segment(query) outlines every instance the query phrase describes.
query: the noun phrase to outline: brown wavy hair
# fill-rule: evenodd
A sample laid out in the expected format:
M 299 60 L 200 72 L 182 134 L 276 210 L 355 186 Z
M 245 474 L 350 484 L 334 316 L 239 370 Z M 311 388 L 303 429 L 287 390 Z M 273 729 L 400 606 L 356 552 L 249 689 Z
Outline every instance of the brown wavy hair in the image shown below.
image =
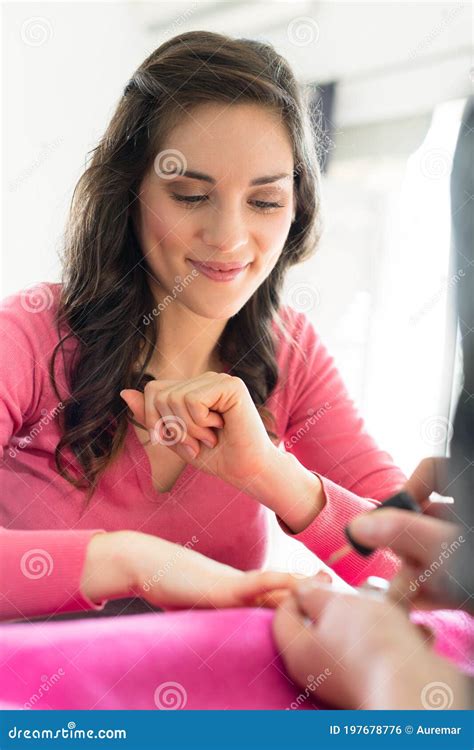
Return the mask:
M 62 436 L 54 452 L 58 472 L 76 487 L 87 488 L 90 499 L 102 472 L 121 449 L 131 417 L 118 393 L 124 388 L 143 389 L 146 382 L 154 378 L 146 371 L 159 335 L 156 317 L 149 326 L 143 320 L 156 303 L 147 283 L 144 258 L 134 228 L 132 215 L 140 184 L 181 113 L 205 102 L 253 102 L 279 113 L 293 142 L 296 213 L 283 249 L 274 269 L 239 312 L 229 320 L 218 343 L 220 359 L 230 365 L 230 372 L 244 381 L 271 437 L 277 438 L 268 423 L 272 416 L 264 405 L 279 379 L 272 322 L 276 320 L 283 327 L 278 314 L 284 274 L 289 267 L 310 257 L 320 237 L 320 171 L 308 103 L 286 60 L 269 44 L 249 39 L 237 39 L 203 30 L 173 36 L 149 55 L 130 78 L 106 130 L 74 191 L 64 238 L 62 285 L 57 316 L 59 339 L 50 362 L 50 375 L 57 397 L 61 398 L 55 378 L 55 359 L 70 338 L 77 344 L 67 375 L 68 395 L 61 410 Z M 76 477 L 74 463 L 66 462 L 62 450 L 69 447 L 79 463 L 80 473 Z M 139 358 L 144 363 L 137 369 Z

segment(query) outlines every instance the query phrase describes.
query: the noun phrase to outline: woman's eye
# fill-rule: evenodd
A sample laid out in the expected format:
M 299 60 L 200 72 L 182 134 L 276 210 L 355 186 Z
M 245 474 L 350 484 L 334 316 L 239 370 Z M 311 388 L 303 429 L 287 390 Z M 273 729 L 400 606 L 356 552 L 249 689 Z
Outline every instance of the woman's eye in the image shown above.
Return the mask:
M 208 197 L 205 195 L 183 196 L 184 195 L 174 194 L 173 192 L 172 197 L 177 201 L 179 201 L 189 203 L 197 203 L 202 201 L 206 199 Z
M 277 202 L 272 202 L 258 201 L 258 200 L 253 202 L 258 208 L 264 212 L 270 211 L 273 209 L 281 208 L 285 206 Z
M 172 193 L 173 199 L 179 202 L 183 202 L 189 204 L 197 204 L 207 200 L 208 196 L 206 195 L 198 195 L 186 196 L 174 193 Z M 285 207 L 284 205 L 277 202 L 271 202 L 256 200 L 252 202 L 255 207 L 264 213 L 272 211 L 272 210 Z

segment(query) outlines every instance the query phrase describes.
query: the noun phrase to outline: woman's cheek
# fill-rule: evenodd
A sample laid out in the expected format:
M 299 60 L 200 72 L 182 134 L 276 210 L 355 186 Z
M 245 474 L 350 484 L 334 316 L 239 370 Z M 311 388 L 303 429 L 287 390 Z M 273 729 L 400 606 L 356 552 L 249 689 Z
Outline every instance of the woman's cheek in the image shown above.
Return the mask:
M 266 247 L 272 248 L 274 252 L 281 252 L 281 250 L 284 245 L 291 227 L 291 213 L 287 213 L 285 208 L 285 213 L 272 215 L 272 221 L 268 226 L 268 230 L 265 234 L 266 242 Z
M 153 222 L 153 233 L 155 238 L 155 242 L 169 244 L 179 239 L 179 235 L 182 231 L 182 226 L 179 221 L 179 217 L 170 212 L 165 217 L 157 216 Z
M 274 240 L 273 246 L 270 245 L 270 240 L 267 240 L 268 244 L 265 246 L 270 249 L 262 251 L 260 261 L 259 268 L 262 281 L 270 274 L 277 263 L 282 251 L 281 244 L 276 245 Z

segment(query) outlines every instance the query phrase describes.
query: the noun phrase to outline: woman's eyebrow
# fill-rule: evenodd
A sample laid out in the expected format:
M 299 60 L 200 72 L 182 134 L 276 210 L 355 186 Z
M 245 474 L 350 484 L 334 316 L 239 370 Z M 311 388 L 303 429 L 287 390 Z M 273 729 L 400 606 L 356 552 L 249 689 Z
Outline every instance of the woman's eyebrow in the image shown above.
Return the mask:
M 185 177 L 205 181 L 215 185 L 217 181 L 213 177 L 197 171 L 191 170 L 187 170 L 183 172 L 176 172 L 176 177 Z M 290 177 L 290 174 L 284 172 L 273 175 L 267 175 L 253 179 L 248 185 L 262 185 L 275 182 L 284 178 Z
M 248 184 L 253 185 L 261 185 L 278 181 L 285 178 L 289 178 L 291 175 L 288 173 L 281 173 L 273 175 L 269 175 L 257 178 L 253 180 Z

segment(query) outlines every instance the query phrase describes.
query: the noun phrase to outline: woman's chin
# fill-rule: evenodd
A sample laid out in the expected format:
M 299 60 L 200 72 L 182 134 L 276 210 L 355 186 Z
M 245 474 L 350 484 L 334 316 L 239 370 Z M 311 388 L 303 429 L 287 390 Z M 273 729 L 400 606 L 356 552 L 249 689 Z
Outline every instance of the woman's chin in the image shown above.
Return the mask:
M 204 305 L 197 303 L 193 305 L 187 303 L 187 307 L 195 314 L 203 318 L 211 320 L 227 320 L 238 313 L 245 303 L 241 301 L 225 304 L 214 301 Z

